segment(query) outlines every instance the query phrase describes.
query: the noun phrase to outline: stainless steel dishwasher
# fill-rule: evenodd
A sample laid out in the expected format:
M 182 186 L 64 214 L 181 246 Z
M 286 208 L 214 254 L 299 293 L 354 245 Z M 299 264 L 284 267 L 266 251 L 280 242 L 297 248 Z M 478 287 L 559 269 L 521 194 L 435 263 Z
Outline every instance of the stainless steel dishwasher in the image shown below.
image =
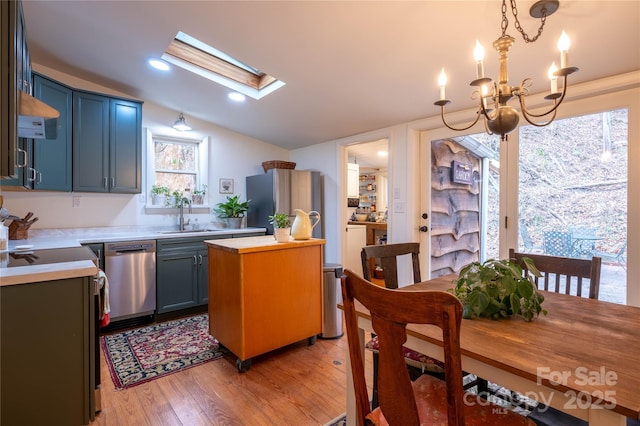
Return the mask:
M 146 240 L 144 241 L 132 241 L 113 243 L 105 243 L 105 272 L 107 276 L 109 285 L 110 317 L 112 321 L 120 320 L 153 314 L 156 307 L 156 240 Z

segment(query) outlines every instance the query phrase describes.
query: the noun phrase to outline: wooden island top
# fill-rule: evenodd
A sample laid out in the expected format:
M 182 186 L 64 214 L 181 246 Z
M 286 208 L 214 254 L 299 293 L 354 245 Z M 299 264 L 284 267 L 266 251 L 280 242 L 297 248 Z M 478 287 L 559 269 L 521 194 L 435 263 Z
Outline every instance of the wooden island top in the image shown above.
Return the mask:
M 321 245 L 325 244 L 325 240 L 313 238 L 306 240 L 292 240 L 286 243 L 278 243 L 275 239 L 273 235 L 266 235 L 253 237 L 221 239 L 213 240 L 204 240 L 205 244 L 229 252 L 241 254 L 275 250 L 281 250 L 309 246 Z

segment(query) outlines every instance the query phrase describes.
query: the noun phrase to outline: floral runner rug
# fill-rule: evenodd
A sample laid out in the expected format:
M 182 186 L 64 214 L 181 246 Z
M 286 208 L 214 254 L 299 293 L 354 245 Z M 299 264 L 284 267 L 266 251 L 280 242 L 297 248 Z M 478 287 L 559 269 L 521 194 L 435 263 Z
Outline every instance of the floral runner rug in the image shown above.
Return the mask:
M 208 315 L 204 314 L 186 318 L 147 326 L 114 334 L 105 335 L 101 337 L 101 346 L 113 381 L 116 389 L 123 389 L 131 387 L 195 366 L 220 358 L 229 353 L 217 340 L 208 334 Z

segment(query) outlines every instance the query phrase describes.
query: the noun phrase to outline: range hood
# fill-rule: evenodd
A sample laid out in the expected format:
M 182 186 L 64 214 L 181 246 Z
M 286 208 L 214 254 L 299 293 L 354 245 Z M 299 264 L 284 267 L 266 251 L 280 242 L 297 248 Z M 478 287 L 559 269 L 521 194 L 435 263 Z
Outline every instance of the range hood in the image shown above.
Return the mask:
M 24 92 L 20 91 L 19 96 L 18 131 L 18 137 L 37 139 L 52 139 L 56 138 L 57 134 L 58 119 L 60 115 L 58 111 L 45 103 Z

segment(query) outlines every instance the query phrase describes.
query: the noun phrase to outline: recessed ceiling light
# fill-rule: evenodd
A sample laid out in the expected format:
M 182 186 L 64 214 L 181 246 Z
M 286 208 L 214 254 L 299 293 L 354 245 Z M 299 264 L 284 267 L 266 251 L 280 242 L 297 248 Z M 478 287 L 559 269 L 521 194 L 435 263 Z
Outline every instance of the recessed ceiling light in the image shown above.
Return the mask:
M 377 155 L 381 157 L 385 157 L 388 156 L 388 151 L 384 151 L 382 150 L 377 152 Z
M 237 102 L 242 102 L 246 100 L 246 96 L 238 92 L 229 92 L 227 96 L 230 99 Z
M 170 67 L 168 63 L 162 60 L 154 58 L 148 60 L 148 63 L 154 68 L 163 71 L 167 71 L 171 68 Z

